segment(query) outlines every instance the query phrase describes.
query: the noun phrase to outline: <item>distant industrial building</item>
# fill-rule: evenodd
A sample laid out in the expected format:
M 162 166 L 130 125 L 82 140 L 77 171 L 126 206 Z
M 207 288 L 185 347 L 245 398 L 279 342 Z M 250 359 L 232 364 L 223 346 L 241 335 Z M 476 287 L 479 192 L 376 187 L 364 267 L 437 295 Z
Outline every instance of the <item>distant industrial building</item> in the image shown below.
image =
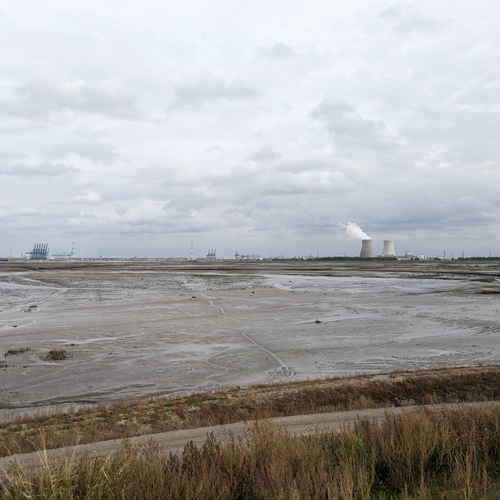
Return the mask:
M 61 252 L 57 252 L 51 255 L 51 259 L 58 260 L 71 260 L 75 258 L 75 244 L 73 241 L 72 246 L 72 248 L 71 253 Z
M 29 260 L 47 260 L 49 255 L 49 248 L 48 244 L 40 243 L 35 243 L 33 250 L 30 252 L 28 252 L 28 256 Z

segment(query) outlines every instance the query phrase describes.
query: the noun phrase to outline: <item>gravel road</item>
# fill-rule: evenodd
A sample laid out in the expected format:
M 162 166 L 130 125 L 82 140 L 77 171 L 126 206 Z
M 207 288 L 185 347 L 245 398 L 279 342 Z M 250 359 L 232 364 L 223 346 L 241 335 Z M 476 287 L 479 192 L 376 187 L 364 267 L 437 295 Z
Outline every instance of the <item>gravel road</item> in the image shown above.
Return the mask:
M 21 466 L 31 469 L 41 467 L 45 464 L 60 460 L 70 460 L 86 454 L 94 455 L 101 454 L 111 454 L 115 452 L 126 442 L 136 446 L 143 446 L 148 444 L 151 440 L 157 443 L 163 450 L 178 453 L 182 451 L 187 443 L 191 441 L 197 446 L 201 446 L 211 432 L 222 445 L 229 442 L 234 438 L 249 435 L 255 422 L 249 421 L 217 426 L 199 428 L 138 436 L 126 440 L 118 439 L 24 454 L 13 455 L 0 458 L 0 477 Z M 280 426 L 290 433 L 296 435 L 305 435 L 320 431 L 337 431 L 351 427 L 357 422 L 365 420 L 375 423 L 380 423 L 388 417 L 427 409 L 433 411 L 442 411 L 459 407 L 469 407 L 482 408 L 493 405 L 498 406 L 500 402 L 447 404 L 374 409 L 283 417 L 270 419 L 267 421 Z

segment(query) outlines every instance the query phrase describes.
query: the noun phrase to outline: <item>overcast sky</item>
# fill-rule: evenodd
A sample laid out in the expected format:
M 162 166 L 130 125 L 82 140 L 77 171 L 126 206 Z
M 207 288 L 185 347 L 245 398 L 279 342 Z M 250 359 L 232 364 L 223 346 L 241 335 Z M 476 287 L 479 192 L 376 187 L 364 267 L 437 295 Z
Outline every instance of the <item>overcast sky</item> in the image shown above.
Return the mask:
M 500 7 L 497 1 L 420 0 L 415 2 L 340 0 L 334 2 L 281 0 L 242 2 L 217 0 L 172 2 L 111 0 L 0 2 L 0 256 L 18 256 L 38 242 L 49 243 L 52 252 L 70 251 L 74 240 L 77 255 L 94 256 L 189 256 L 191 239 L 198 256 L 216 247 L 218 257 L 228 257 L 236 251 L 267 255 L 359 255 L 360 243 L 345 234 L 345 224 L 355 221 L 373 240 L 375 252 L 381 252 L 383 239 L 394 239 L 396 251 L 433 254 L 500 255 Z

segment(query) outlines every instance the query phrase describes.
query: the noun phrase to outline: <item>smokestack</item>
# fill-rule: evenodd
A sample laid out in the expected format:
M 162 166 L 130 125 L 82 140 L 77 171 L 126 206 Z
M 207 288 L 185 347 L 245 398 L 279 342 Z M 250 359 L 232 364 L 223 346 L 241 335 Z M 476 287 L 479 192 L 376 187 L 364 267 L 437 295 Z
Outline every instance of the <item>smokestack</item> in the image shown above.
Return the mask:
M 360 258 L 374 258 L 375 256 L 372 245 L 372 240 L 370 239 L 363 239 L 362 242 L 362 246 L 360 254 Z
M 394 241 L 390 240 L 384 240 L 384 244 L 383 248 L 382 257 L 395 257 L 396 253 L 394 247 Z

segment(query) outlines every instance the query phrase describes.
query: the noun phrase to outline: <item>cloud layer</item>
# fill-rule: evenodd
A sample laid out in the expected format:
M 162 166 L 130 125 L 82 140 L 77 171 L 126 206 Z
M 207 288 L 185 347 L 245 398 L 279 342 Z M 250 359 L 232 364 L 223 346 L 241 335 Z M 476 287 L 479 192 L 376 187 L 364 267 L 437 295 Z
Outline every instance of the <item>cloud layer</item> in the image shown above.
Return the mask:
M 245 6 L 221 0 L 160 5 L 149 0 L 138 6 L 116 2 L 51 2 L 51 9 L 32 0 L 23 0 L 0 6 L 0 155 L 0 255 L 18 255 L 40 240 L 49 243 L 53 251 L 68 251 L 73 240 L 80 251 L 115 256 L 188 256 L 192 239 L 198 256 L 215 247 L 219 256 L 231 256 L 235 250 L 267 255 L 359 255 L 359 244 L 344 233 L 348 220 L 359 224 L 373 239 L 376 253 L 383 239 L 395 239 L 397 252 L 500 255 L 500 140 L 499 10 L 493 0 L 463 6 L 449 0 L 408 3 L 388 1 L 294 2 L 254 2 Z

